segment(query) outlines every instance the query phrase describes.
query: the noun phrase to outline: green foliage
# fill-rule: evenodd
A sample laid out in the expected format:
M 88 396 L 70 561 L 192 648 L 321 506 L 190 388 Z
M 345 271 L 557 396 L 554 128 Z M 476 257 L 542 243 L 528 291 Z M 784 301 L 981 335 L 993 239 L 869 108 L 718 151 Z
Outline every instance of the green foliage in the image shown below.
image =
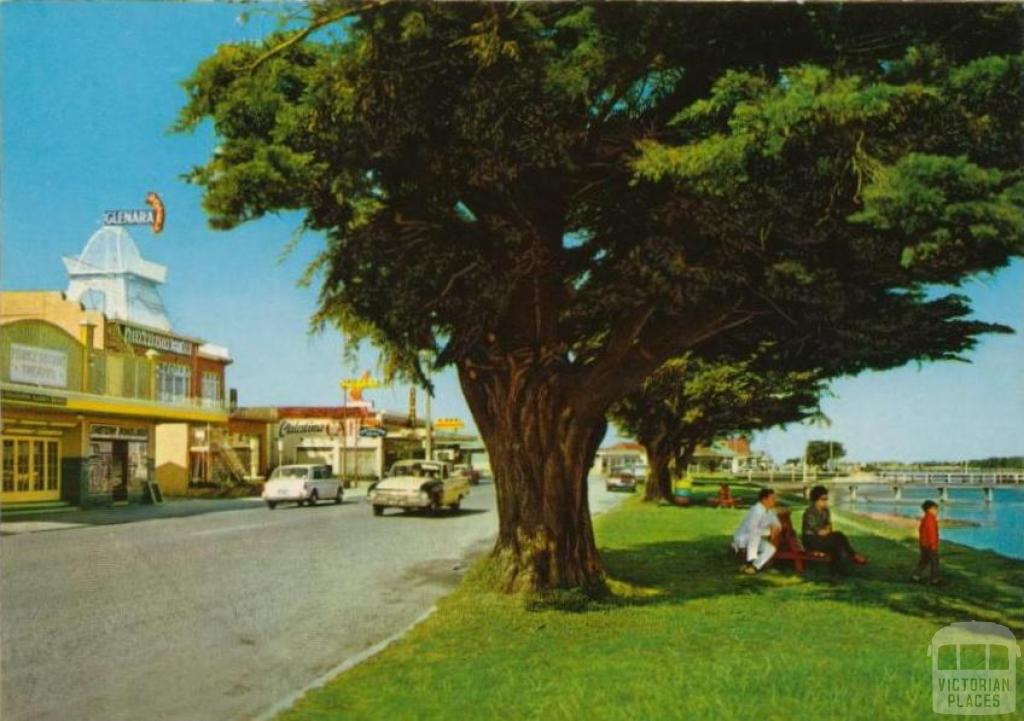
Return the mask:
M 932 721 L 931 680 L 927 644 L 937 627 L 969 617 L 1004 624 L 1020 636 L 1024 626 L 1019 597 L 1023 577 L 1020 561 L 952 544 L 944 544 L 942 564 L 947 583 L 939 592 L 906 582 L 918 552 L 912 532 L 883 529 L 870 522 L 834 514 L 834 521 L 872 561 L 843 584 L 828 583 L 828 570 L 815 563 L 801 577 L 782 567 L 753 578 L 743 577 L 724 551 L 744 511 L 660 506 L 631 502 L 595 520 L 597 535 L 615 595 L 598 604 L 579 597 L 567 608 L 493 594 L 488 559 L 480 562 L 456 591 L 439 603 L 437 612 L 383 652 L 309 693 L 279 717 L 279 721 L 388 720 L 492 719 L 523 718 L 558 720 L 583 717 L 605 721 L 659 720 L 788 719 L 797 716 L 816 719 Z M 753 492 L 734 491 L 750 499 Z
M 956 296 L 934 303 L 923 291 L 933 283 L 956 284 L 972 273 L 996 270 L 1021 253 L 1023 226 L 1020 8 L 985 6 L 846 6 L 655 4 L 354 4 L 331 1 L 309 5 L 310 30 L 338 21 L 337 32 L 298 33 L 293 23 L 259 43 L 224 44 L 184 82 L 188 98 L 175 128 L 185 131 L 210 120 L 221 144 L 188 178 L 205 189 L 204 206 L 214 227 L 227 228 L 281 209 L 305 211 L 304 227 L 324 234 L 325 250 L 311 271 L 322 287 L 317 322 L 337 325 L 354 341 L 368 339 L 383 349 L 390 372 L 422 379 L 420 351 L 466 370 L 524 353 L 586 388 L 598 415 L 662 364 L 704 341 L 741 330 L 761 339 L 773 336 L 789 348 L 877 342 L 864 314 L 899 317 L 908 327 L 925 313 L 935 340 L 920 348 L 919 358 L 954 357 L 994 327 L 962 320 L 969 310 Z M 864 352 L 862 366 L 885 362 Z
M 813 371 L 786 371 L 766 369 L 758 357 L 730 362 L 726 360 L 709 361 L 690 354 L 682 358 L 670 361 L 644 381 L 641 387 L 613 406 L 610 415 L 622 432 L 635 437 L 647 447 L 673 458 L 682 453 L 685 448 L 708 443 L 716 437 L 763 429 L 805 418 L 816 411 L 824 385 Z
M 812 440 L 807 443 L 804 457 L 808 465 L 812 466 L 823 467 L 830 461 L 835 461 L 840 459 L 846 455 L 845 449 L 842 443 L 834 441 L 818 440 Z

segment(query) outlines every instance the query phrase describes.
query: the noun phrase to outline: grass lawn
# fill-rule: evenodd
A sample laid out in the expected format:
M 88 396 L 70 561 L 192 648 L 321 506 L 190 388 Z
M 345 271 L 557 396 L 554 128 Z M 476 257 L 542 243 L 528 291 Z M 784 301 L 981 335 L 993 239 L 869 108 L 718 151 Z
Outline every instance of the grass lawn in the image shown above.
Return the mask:
M 503 597 L 487 590 L 491 571 L 486 560 L 477 565 L 457 591 L 440 603 L 437 613 L 383 653 L 311 693 L 279 717 L 279 721 L 320 721 L 344 719 L 697 719 L 826 720 L 933 719 L 928 645 L 935 630 L 952 621 L 990 620 L 1010 627 L 1020 640 L 1024 635 L 1024 563 L 946 543 L 942 549 L 942 571 L 948 585 L 935 590 L 910 584 L 907 579 L 917 555 L 911 536 L 863 519 L 837 515 L 835 522 L 873 562 L 842 583 L 830 583 L 827 567 L 817 565 L 800 577 L 787 568 L 769 570 L 758 577 L 743 577 L 725 547 L 743 511 L 649 505 L 631 498 L 622 507 L 596 519 L 598 540 L 614 593 L 597 603 L 570 594 L 540 601 Z M 1018 708 L 1024 708 L 1023 665 L 1018 661 Z

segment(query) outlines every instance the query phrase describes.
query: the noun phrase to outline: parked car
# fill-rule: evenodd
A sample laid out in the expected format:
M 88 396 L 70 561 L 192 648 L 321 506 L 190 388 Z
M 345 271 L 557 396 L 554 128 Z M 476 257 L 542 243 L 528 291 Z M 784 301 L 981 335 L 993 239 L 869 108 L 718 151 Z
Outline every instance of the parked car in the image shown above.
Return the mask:
M 606 481 L 606 491 L 621 491 L 636 492 L 637 478 L 631 472 L 620 472 L 610 475 Z
M 386 477 L 376 484 L 368 494 L 368 498 L 373 508 L 374 515 L 380 516 L 387 507 L 407 509 L 424 509 L 435 511 L 445 507 L 455 511 L 459 508 L 462 500 L 470 494 L 469 480 L 464 475 L 454 472 L 449 464 L 444 462 L 412 459 L 395 462 Z
M 479 471 L 466 464 L 454 465 L 454 472 L 459 473 L 465 476 L 470 484 L 471 485 L 478 485 L 481 479 L 481 475 Z
M 333 475 L 331 465 L 298 464 L 280 466 L 274 470 L 264 487 L 262 497 L 270 509 L 274 509 L 279 502 L 295 502 L 300 506 L 307 503 L 311 506 L 322 500 L 333 500 L 337 505 L 343 502 L 343 488 L 338 478 Z

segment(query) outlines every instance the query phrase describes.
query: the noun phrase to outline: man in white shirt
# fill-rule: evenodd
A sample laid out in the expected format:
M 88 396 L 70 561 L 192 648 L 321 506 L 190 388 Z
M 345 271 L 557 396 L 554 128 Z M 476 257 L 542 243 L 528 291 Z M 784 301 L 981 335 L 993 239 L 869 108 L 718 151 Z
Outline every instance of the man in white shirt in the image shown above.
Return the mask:
M 776 503 L 775 492 L 766 488 L 759 492 L 758 501 L 747 513 L 733 537 L 732 546 L 738 552 L 745 552 L 746 563 L 742 573 L 753 575 L 760 571 L 776 553 L 776 546 L 768 539 L 782 528 L 773 509 Z

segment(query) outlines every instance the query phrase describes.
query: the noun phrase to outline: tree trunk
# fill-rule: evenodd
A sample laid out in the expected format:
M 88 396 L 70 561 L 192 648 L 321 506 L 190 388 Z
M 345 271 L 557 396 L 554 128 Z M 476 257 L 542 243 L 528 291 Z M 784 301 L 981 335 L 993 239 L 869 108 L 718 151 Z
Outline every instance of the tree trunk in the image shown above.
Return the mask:
M 644 500 L 650 502 L 671 501 L 672 495 L 672 489 L 670 469 L 670 463 L 673 458 L 673 453 L 664 443 L 653 442 L 644 444 L 648 459 L 649 473 L 645 490 Z
M 681 476 L 687 473 L 689 464 L 692 460 L 698 446 L 699 442 L 694 439 L 683 444 L 682 448 L 678 451 L 674 461 L 674 471 L 677 476 Z
M 534 364 L 486 371 L 460 367 L 460 382 L 489 454 L 496 489 L 499 520 L 498 538 L 493 553 L 500 569 L 499 590 L 513 593 L 580 587 L 593 591 L 603 586 L 603 572 L 594 538 L 588 503 L 587 477 L 607 427 L 602 413 L 581 414 L 567 398 L 572 378 Z

